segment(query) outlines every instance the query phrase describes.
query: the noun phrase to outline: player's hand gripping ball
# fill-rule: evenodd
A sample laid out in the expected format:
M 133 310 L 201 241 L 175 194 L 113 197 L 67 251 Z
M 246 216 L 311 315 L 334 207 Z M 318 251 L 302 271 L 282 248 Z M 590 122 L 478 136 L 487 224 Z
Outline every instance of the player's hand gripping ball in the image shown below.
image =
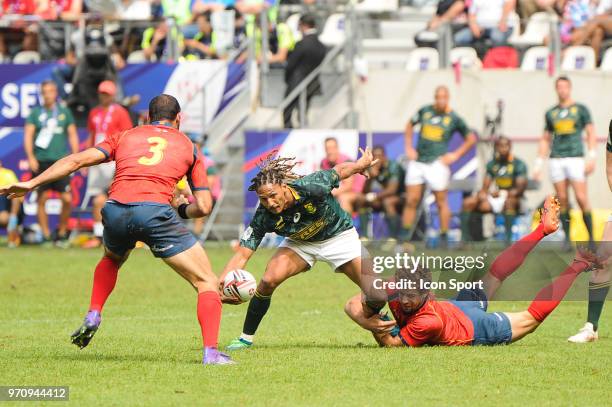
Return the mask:
M 223 292 L 226 297 L 230 297 L 240 301 L 241 302 L 246 302 L 250 300 L 254 294 L 257 286 L 257 283 L 253 275 L 247 271 L 238 269 L 229 272 L 224 279 Z

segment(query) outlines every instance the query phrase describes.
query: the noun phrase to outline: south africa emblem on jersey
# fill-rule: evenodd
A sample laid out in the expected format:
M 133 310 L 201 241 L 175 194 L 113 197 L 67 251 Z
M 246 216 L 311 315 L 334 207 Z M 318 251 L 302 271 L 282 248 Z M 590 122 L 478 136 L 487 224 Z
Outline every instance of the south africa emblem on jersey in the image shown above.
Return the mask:
M 305 209 L 307 213 L 312 214 L 316 212 L 316 208 L 313 204 L 312 202 L 309 202 L 304 205 L 304 209 Z

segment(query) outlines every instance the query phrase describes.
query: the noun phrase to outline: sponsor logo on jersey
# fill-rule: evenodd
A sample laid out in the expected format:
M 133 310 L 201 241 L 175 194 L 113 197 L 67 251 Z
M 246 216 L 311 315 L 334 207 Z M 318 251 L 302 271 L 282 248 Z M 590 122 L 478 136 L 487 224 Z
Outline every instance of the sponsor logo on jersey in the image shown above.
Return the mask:
M 253 229 L 250 225 L 243 233 L 241 237 L 241 240 L 247 241 L 251 236 L 253 232 Z
M 316 208 L 312 202 L 309 202 L 304 205 L 304 209 L 305 209 L 307 213 L 312 214 L 313 214 L 316 212 Z
M 444 126 L 448 126 L 450 124 L 451 120 L 450 116 L 445 116 L 443 120 L 443 124 Z
M 293 222 L 296 223 L 300 220 L 301 216 L 301 214 L 302 213 L 298 212 L 296 213 L 295 213 L 293 218 Z
M 311 238 L 317 234 L 326 226 L 326 222 L 324 218 L 320 218 L 309 225 L 305 227 L 299 231 L 289 236 L 291 239 L 304 241 Z
M 275 230 L 280 230 L 284 228 L 285 224 L 284 225 L 284 220 L 282 216 L 281 215 L 275 225 Z

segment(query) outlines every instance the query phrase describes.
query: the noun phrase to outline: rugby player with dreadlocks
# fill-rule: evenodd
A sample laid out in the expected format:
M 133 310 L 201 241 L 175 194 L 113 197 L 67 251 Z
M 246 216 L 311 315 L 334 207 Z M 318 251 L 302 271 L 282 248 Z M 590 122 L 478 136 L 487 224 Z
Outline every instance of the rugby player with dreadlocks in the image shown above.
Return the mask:
M 331 191 L 339 186 L 339 181 L 359 173 L 364 174 L 375 162 L 370 149 L 366 148 L 357 162 L 344 162 L 329 170 L 318 171 L 306 176 L 300 177 L 292 171 L 295 164 L 291 158 L 274 158 L 270 156 L 260 164 L 260 170 L 248 189 L 257 193 L 260 203 L 249 226 L 241 237 L 239 249 L 228 263 L 220 277 L 221 282 L 230 270 L 244 269 L 248 261 L 258 247 L 266 233 L 273 232 L 285 238 L 268 263 L 266 270 L 249 305 L 241 336 L 230 343 L 228 350 L 251 348 L 256 330 L 270 307 L 271 297 L 276 288 L 289 278 L 309 269 L 319 260 L 328 263 L 337 271 L 343 273 L 359 286 L 361 278 L 361 244 L 350 215 L 342 210 L 337 200 L 332 196 Z M 376 331 L 388 330 L 394 323 L 373 318 L 369 329 Z M 223 301 L 227 303 L 237 303 L 235 299 L 225 297 Z

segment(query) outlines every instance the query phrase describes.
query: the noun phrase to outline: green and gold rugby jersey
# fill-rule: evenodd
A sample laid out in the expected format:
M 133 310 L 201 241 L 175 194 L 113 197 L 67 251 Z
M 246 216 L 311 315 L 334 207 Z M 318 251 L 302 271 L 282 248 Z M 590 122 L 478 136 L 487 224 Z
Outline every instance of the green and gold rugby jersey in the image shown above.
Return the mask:
M 420 135 L 417 146 L 418 157 L 417 161 L 427 163 L 433 162 L 448 151 L 449 141 L 456 130 L 464 139 L 469 132 L 466 123 L 453 111 L 440 113 L 436 111 L 432 105 L 427 105 L 420 109 L 411 120 L 412 125 L 421 124 Z
M 331 170 L 318 171 L 289 183 L 288 185 L 296 201 L 294 205 L 279 214 L 274 214 L 266 209 L 263 205 L 259 205 L 250 224 L 241 237 L 240 245 L 252 250 L 256 250 L 266 233 L 275 233 L 299 241 L 322 241 L 333 237 L 353 227 L 352 218 L 340 206 L 338 202 L 331 194 L 331 190 L 338 187 L 340 179 L 338 173 L 332 168 Z
M 402 166 L 398 162 L 391 160 L 387 160 L 387 163 L 381 169 L 379 174 L 375 177 L 373 177 L 373 181 L 376 181 L 382 188 L 386 188 L 390 182 L 398 182 L 398 189 L 397 193 L 400 194 L 404 192 L 404 184 L 405 172 Z
M 486 166 L 486 172 L 493 180 L 498 189 L 510 189 L 514 187 L 518 178 L 527 178 L 527 165 L 521 160 L 511 156 L 508 161 L 504 162 L 496 159 L 489 161 Z
M 591 116 L 589 110 L 583 104 L 575 104 L 569 107 L 562 107 L 558 105 L 548 110 L 545 115 L 545 130 L 551 134 L 552 138 L 552 143 L 550 155 L 551 158 L 573 157 L 582 157 L 584 152 L 583 147 L 582 134 L 585 127 L 592 122 Z

